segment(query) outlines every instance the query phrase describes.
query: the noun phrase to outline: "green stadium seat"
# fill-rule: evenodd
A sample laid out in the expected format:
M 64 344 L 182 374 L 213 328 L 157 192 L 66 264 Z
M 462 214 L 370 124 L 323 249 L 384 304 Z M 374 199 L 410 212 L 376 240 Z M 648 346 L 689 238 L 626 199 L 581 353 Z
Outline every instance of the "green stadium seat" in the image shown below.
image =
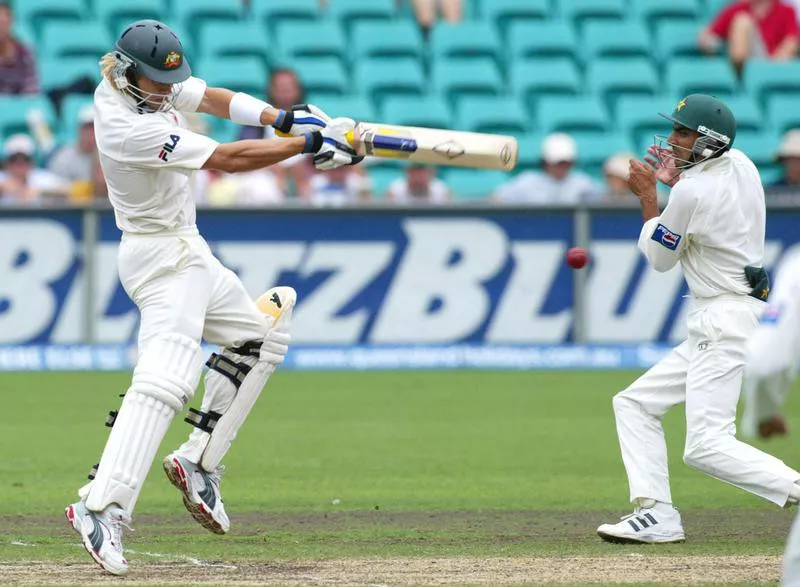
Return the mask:
M 197 39 L 199 30 L 204 23 L 213 23 L 237 21 L 243 17 L 241 0 L 192 0 L 190 1 L 180 1 L 172 3 L 173 15 L 176 21 L 182 25 L 183 29 L 188 31 L 192 36 L 193 40 Z
M 768 167 L 775 164 L 775 156 L 780 144 L 781 137 L 778 133 L 770 131 L 743 131 L 737 133 L 734 143 L 734 147 L 744 152 L 759 168 Z
M 537 169 L 541 168 L 541 155 L 542 143 L 546 135 L 539 133 L 530 133 L 518 137 L 519 153 L 519 157 L 517 167 L 517 171 L 525 171 Z
M 421 95 L 426 92 L 426 85 L 425 77 L 418 61 L 413 59 L 393 60 L 374 59 L 357 63 L 355 69 L 355 85 L 365 95 L 378 104 L 387 97 L 399 94 Z
M 77 137 L 77 133 L 80 125 L 79 120 L 80 111 L 85 107 L 93 105 L 93 95 L 68 94 L 64 99 L 61 104 L 60 126 L 59 139 L 62 144 L 73 142 Z
M 668 135 L 671 131 L 671 123 L 658 113 L 670 114 L 674 109 L 678 100 L 670 96 L 663 96 L 651 97 L 639 95 L 623 96 L 617 100 L 614 111 L 617 128 L 628 136 L 633 144 L 638 145 L 645 137 L 652 145 L 652 138 L 654 134 L 661 134 Z
M 26 23 L 18 22 L 14 22 L 12 34 L 18 41 L 29 47 L 35 47 L 37 41 L 33 29 Z
M 14 3 L 14 19 L 32 28 L 37 37 L 41 39 L 42 28 L 45 23 L 56 20 L 65 20 L 74 21 L 83 19 L 86 15 L 86 8 L 82 0 L 23 0 Z
M 261 58 L 253 56 L 240 56 L 236 57 L 216 57 L 197 60 L 195 70 L 197 75 L 206 81 L 209 86 L 226 88 L 235 91 L 246 92 L 257 96 L 263 94 L 267 78 L 266 66 Z
M 606 111 L 598 97 L 594 96 L 548 96 L 540 98 L 537 110 L 539 127 L 545 132 L 551 132 L 560 131 L 569 133 L 583 131 L 605 132 L 609 127 L 609 121 Z
M 348 31 L 355 23 L 368 21 L 370 22 L 391 20 L 395 15 L 395 4 L 394 0 L 370 0 L 365 2 L 364 0 L 336 0 L 327 2 L 327 15 L 341 22 Z
M 797 105 L 800 104 L 800 94 L 779 94 L 774 96 L 769 100 L 768 107 L 768 119 L 771 127 L 778 132 L 783 133 L 791 129 L 800 128 L 800 110 Z M 734 110 L 738 120 L 738 113 Z
M 738 84 L 730 62 L 725 58 L 677 58 L 667 63 L 666 83 L 668 91 L 676 96 L 683 96 L 693 93 L 707 93 L 722 98 L 735 94 L 738 90 Z
M 666 64 L 674 57 L 698 57 L 702 55 L 699 49 L 698 38 L 701 27 L 696 23 L 689 23 L 677 21 L 665 21 L 658 24 L 656 37 L 657 41 L 656 45 L 658 50 L 655 54 L 659 56 L 662 62 Z
M 325 93 L 339 95 L 348 95 L 353 93 L 353 89 L 349 81 L 350 77 L 345 70 L 340 60 L 336 58 L 328 57 L 324 58 L 299 58 L 288 64 L 297 74 L 306 92 L 311 93 Z
M 321 108 L 332 117 L 338 117 L 342 116 L 352 118 L 358 121 L 374 121 L 378 120 L 375 109 L 370 101 L 366 97 L 358 95 L 350 96 L 341 96 L 325 94 L 311 96 L 307 101 Z
M 660 92 L 660 80 L 656 71 L 648 59 L 638 58 L 640 59 L 601 59 L 590 62 L 587 72 L 587 82 L 588 88 L 601 98 L 610 111 L 613 111 L 613 106 L 620 94 L 636 94 L 655 95 Z
M 703 0 L 704 7 L 703 8 L 704 20 L 706 23 L 717 16 L 721 11 L 731 4 L 731 0 Z
M 434 91 L 439 92 L 451 100 L 460 95 L 500 95 L 503 90 L 503 81 L 499 71 L 494 61 L 486 58 L 482 59 L 466 60 L 438 60 L 434 64 L 430 79 L 432 80 Z
M 483 2 L 481 7 L 482 17 L 496 26 L 502 34 L 512 22 L 521 24 L 532 19 L 545 22 L 550 16 L 550 0 L 491 0 Z
M 623 21 L 593 20 L 586 23 L 583 28 L 582 43 L 587 63 L 591 64 L 592 60 L 601 57 L 650 57 L 652 50 L 652 45 L 649 35 L 639 20 L 628 20 Z
M 586 19 L 595 18 L 611 19 L 620 20 L 624 18 L 630 13 L 625 0 L 558 0 L 559 14 L 564 18 L 572 22 L 577 25 L 581 25 Z
M 313 22 L 289 22 L 281 24 L 276 30 L 277 49 L 282 58 L 288 63 L 298 57 L 334 57 L 346 64 L 347 42 L 340 26 L 336 21 L 328 20 L 322 20 Z
M 762 105 L 766 105 L 775 94 L 787 93 L 800 94 L 800 61 L 771 61 L 751 60 L 746 63 L 744 74 L 744 86 L 748 93 L 756 98 Z
M 56 118 L 51 102 L 43 96 L 20 96 L 0 95 L 0 136 L 7 136 L 17 133 L 29 133 L 27 118 L 29 112 L 35 109 L 40 110 L 48 123 L 52 128 L 57 126 Z
M 90 56 L 98 59 L 113 48 L 114 42 L 105 26 L 97 21 L 83 21 L 78 23 L 61 21 L 47 22 L 43 29 L 42 43 L 37 47 L 41 49 L 40 55 L 51 57 L 61 57 Z
M 744 94 L 740 94 L 735 96 L 729 97 L 724 100 L 727 106 L 731 109 L 735 116 L 737 123 L 737 132 L 742 130 L 753 131 L 763 130 L 766 120 L 759 106 L 751 96 Z
M 212 21 L 201 23 L 197 46 L 200 51 L 200 58 L 221 57 L 257 56 L 262 59 L 273 56 L 271 52 L 273 48 L 269 41 L 269 37 L 266 30 L 260 22 L 253 20 L 246 20 L 234 22 L 218 22 Z
M 620 132 L 606 132 L 602 133 L 592 132 L 577 132 L 572 134 L 577 144 L 578 158 L 578 163 L 581 168 L 593 168 L 594 176 L 601 169 L 604 162 L 610 157 L 621 152 L 633 152 L 633 146 L 628 136 Z
M 673 21 L 684 20 L 690 23 L 696 21 L 700 11 L 696 0 L 670 0 L 666 2 L 663 0 L 636 0 L 631 3 L 634 14 L 638 16 L 653 29 L 657 21 L 664 19 L 669 19 Z
M 253 17 L 267 26 L 270 31 L 274 31 L 275 27 L 281 23 L 288 20 L 315 20 L 321 16 L 319 8 L 319 0 L 292 0 L 288 2 L 285 0 L 250 0 L 250 12 Z
M 166 17 L 166 11 L 163 0 L 137 0 L 133 3 L 129 0 L 96 0 L 93 4 L 93 12 L 97 18 L 107 26 L 116 38 L 130 23 L 140 20 L 149 19 L 164 21 Z
M 457 24 L 451 24 L 442 22 L 434 27 L 431 34 L 430 45 L 431 56 L 434 60 L 447 59 L 454 60 L 462 58 L 482 58 L 487 57 L 493 59 L 499 64 L 500 46 L 500 40 L 494 28 L 487 22 L 464 22 Z
M 511 179 L 507 174 L 500 171 L 494 171 L 474 169 L 450 168 L 442 173 L 442 178 L 451 190 L 454 197 L 459 200 L 472 200 L 489 198 L 496 188 Z
M 356 23 L 351 32 L 352 45 L 349 50 L 353 52 L 355 62 L 367 57 L 400 58 L 411 57 L 420 59 L 424 56 L 425 48 L 419 27 L 410 19 L 400 21 L 382 22 Z
M 390 96 L 385 99 L 382 110 L 381 121 L 391 124 L 407 126 L 417 126 L 433 128 L 453 128 L 452 115 L 447 102 L 443 97 L 436 95 L 426 95 L 422 96 Z
M 468 96 L 460 100 L 456 108 L 457 116 L 456 129 L 469 131 L 496 134 L 520 135 L 528 132 L 531 126 L 531 120 L 519 100 L 513 97 L 494 97 Z
M 39 60 L 38 65 L 41 89 L 44 92 L 69 85 L 82 78 L 86 77 L 99 84 L 100 74 L 98 63 L 98 57 L 85 57 L 44 58 Z
M 545 95 L 573 95 L 583 92 L 584 86 L 578 68 L 570 58 L 552 58 L 517 62 L 512 65 L 510 73 L 510 85 L 513 92 L 524 101 L 527 107 L 532 110 L 537 100 Z
M 531 58 L 537 58 L 568 57 L 574 60 L 578 43 L 573 27 L 563 20 L 551 20 L 543 22 L 514 22 L 509 26 L 507 38 L 508 38 L 510 56 L 515 60 Z

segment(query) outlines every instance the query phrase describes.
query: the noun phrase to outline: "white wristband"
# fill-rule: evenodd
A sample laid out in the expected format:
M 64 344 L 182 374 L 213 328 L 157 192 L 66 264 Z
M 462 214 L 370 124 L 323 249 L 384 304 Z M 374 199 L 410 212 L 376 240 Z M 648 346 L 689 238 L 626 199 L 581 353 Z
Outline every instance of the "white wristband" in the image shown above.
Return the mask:
M 265 126 L 261 121 L 261 113 L 271 105 L 266 102 L 245 93 L 240 92 L 235 94 L 231 100 L 229 109 L 230 113 L 230 120 L 237 124 L 249 126 Z

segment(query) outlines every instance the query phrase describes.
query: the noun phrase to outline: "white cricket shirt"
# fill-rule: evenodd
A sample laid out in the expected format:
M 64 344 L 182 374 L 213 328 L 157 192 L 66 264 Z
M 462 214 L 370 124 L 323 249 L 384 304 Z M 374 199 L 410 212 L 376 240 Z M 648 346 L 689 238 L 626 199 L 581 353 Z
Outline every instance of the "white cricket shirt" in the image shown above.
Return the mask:
M 671 191 L 668 204 L 661 215 L 646 222 L 641 229 L 638 245 L 656 271 L 666 272 L 679 261 L 691 294 L 698 298 L 708 298 L 728 293 L 747 294 L 751 291 L 744 274 L 745 265 L 763 266 L 766 216 L 764 193 L 759 174 L 755 166 L 745 154 L 738 150 L 734 149 L 717 158 L 706 161 L 687 170 Z
M 100 83 L 94 94 L 96 138 L 102 167 L 108 187 L 108 197 L 114 209 L 118 228 L 127 233 L 152 233 L 195 225 L 196 216 L 195 203 L 190 191 L 192 174 L 202 166 L 218 146 L 217 142 L 207 137 L 188 130 L 188 124 L 180 112 L 195 112 L 202 100 L 206 86 L 203 80 L 193 77 L 183 83 L 172 109 L 162 112 L 139 112 L 133 99 L 117 91 L 105 79 Z

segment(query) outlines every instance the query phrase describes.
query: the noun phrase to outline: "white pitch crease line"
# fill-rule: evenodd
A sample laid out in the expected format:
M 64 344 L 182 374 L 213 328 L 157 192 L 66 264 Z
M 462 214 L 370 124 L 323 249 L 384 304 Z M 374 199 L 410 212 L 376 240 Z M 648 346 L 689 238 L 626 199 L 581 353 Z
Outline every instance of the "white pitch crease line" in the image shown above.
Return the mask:
M 158 558 L 166 558 L 182 560 L 201 567 L 208 567 L 232 569 L 237 569 L 238 567 L 234 565 L 229 565 L 221 563 L 213 563 L 194 558 L 186 555 L 175 554 L 171 555 L 146 551 L 139 551 L 132 549 L 125 549 L 125 552 Z
M 22 541 L 16 540 L 14 540 L 10 542 L 11 545 L 29 547 L 33 547 L 37 546 L 36 544 L 26 543 Z

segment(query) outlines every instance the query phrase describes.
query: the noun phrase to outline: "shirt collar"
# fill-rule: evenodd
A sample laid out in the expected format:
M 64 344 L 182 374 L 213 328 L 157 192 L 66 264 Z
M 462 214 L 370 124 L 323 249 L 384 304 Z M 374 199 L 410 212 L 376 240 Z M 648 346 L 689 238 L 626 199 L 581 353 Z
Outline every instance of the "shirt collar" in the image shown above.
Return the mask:
M 706 159 L 700 163 L 693 166 L 683 173 L 683 177 L 687 178 L 696 176 L 703 172 L 709 166 L 718 162 L 723 159 L 729 157 L 729 153 L 727 152 L 718 157 Z

